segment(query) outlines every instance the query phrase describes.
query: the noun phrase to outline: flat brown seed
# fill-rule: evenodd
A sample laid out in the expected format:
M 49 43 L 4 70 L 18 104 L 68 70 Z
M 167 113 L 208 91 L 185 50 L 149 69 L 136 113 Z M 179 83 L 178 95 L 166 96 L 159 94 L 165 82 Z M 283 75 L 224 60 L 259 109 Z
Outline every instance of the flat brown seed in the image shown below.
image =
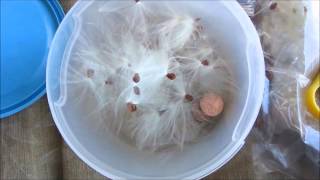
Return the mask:
M 168 79 L 173 80 L 177 77 L 176 76 L 174 73 L 169 73 L 166 75 Z
M 269 71 L 266 71 L 266 76 L 268 79 L 269 80 L 273 80 L 273 73 Z
M 106 80 L 105 83 L 107 85 L 112 85 L 113 83 L 114 82 L 110 80 Z
M 140 81 L 140 77 L 138 73 L 135 73 L 132 79 L 135 83 L 138 83 Z
M 304 10 L 305 16 L 307 14 L 307 10 L 308 11 L 306 6 L 304 6 Z
M 127 104 L 127 108 L 129 112 L 135 112 L 137 110 L 137 106 L 134 104 L 130 102 L 128 103 Z
M 201 63 L 202 65 L 207 66 L 209 65 L 209 61 L 207 60 L 203 60 Z
M 278 4 L 275 2 L 273 2 L 270 6 L 270 10 L 275 10 L 276 9 Z
M 140 95 L 140 88 L 138 86 L 134 86 L 133 89 L 133 90 L 136 95 Z
M 193 102 L 193 96 L 189 94 L 186 94 L 185 97 L 186 100 L 191 102 L 192 100 Z
M 94 70 L 92 69 L 88 69 L 87 72 L 87 77 L 92 78 L 94 75 Z

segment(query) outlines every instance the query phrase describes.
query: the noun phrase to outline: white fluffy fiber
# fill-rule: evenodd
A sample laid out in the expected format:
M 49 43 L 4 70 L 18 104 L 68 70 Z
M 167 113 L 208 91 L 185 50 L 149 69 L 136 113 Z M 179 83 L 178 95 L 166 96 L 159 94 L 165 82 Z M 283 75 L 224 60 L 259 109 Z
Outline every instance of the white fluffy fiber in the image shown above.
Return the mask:
M 182 13 L 178 14 L 169 8 L 164 6 L 161 10 L 156 10 L 149 7 L 142 2 L 136 3 L 132 1 L 107 1 L 94 12 L 88 11 L 83 14 L 81 28 L 77 41 L 72 50 L 73 55 L 68 70 L 69 80 L 66 84 L 77 83 L 88 89 L 96 96 L 97 108 L 93 113 L 103 113 L 102 117 L 110 129 L 117 133 L 125 136 L 132 140 L 140 148 L 149 148 L 155 150 L 165 145 L 177 144 L 182 148 L 184 143 L 194 141 L 210 123 L 195 121 L 191 112 L 192 102 L 186 101 L 185 95 L 190 93 L 196 101 L 205 93 L 214 91 L 226 99 L 230 95 L 233 83 L 225 62 L 219 55 L 203 34 L 203 28 L 201 24 L 201 20 Z M 134 112 L 128 112 L 127 103 L 134 103 L 138 109 Z M 171 81 L 166 75 L 173 72 L 177 77 Z M 140 81 L 135 83 L 132 77 L 139 73 Z M 94 14 L 98 18 L 91 20 L 85 17 Z M 205 66 L 200 62 L 208 60 L 209 65 Z M 134 90 L 137 86 L 139 90 L 139 96 Z

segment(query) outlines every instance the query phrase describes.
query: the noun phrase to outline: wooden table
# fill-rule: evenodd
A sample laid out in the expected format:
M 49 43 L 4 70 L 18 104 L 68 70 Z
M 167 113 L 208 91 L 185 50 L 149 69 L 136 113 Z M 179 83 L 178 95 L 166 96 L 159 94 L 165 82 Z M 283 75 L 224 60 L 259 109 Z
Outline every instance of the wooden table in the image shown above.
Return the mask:
M 55 126 L 50 113 L 46 97 L 46 95 L 30 107 L 12 116 L 0 121 L 0 150 L 1 154 L 0 163 L 0 179 L 106 179 L 82 162 L 69 148 L 64 142 Z M 257 179 L 251 158 L 251 143 L 247 143 L 237 155 L 232 160 L 219 170 L 205 179 Z M 66 13 L 77 0 L 60 0 Z

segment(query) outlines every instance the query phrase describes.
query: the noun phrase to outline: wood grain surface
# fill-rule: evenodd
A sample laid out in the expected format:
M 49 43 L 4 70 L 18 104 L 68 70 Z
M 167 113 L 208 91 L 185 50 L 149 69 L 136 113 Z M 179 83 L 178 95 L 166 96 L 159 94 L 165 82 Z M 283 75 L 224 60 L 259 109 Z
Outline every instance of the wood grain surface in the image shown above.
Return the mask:
M 56 129 L 49 110 L 46 95 L 30 107 L 10 117 L 4 119 L 0 121 L 0 150 L 1 155 L 0 164 L 0 179 L 65 179 L 107 179 L 90 168 L 74 154 L 64 142 Z M 235 157 L 218 171 L 204 179 L 257 179 L 251 158 L 251 144 L 247 143 Z M 77 0 L 61 0 L 63 7 L 66 13 Z

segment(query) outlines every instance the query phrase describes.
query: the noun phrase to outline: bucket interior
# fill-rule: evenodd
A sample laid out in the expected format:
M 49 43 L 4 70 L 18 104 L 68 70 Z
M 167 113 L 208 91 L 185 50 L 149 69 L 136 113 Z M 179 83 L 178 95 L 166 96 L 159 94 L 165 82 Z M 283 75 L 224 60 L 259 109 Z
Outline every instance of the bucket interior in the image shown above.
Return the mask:
M 86 157 L 95 168 L 112 175 L 123 177 L 178 177 L 184 174 L 195 173 L 201 169 L 209 161 L 216 159 L 217 167 L 221 165 L 221 160 L 226 162 L 229 158 L 224 154 L 227 148 L 239 140 L 234 138 L 234 131 L 242 120 L 241 125 L 252 119 L 239 119 L 242 115 L 243 111 L 250 111 L 250 109 L 245 109 L 248 96 L 250 70 L 246 48 L 248 47 L 249 42 L 240 23 L 240 20 L 231 13 L 227 3 L 223 3 L 220 1 L 204 1 L 200 3 L 191 1 L 174 1 L 169 4 L 174 9 L 178 9 L 181 11 L 187 11 L 195 17 L 200 17 L 203 22 L 210 39 L 219 45 L 219 49 L 223 57 L 228 60 L 237 86 L 236 94 L 229 106 L 225 110 L 223 117 L 209 134 L 199 139 L 196 143 L 186 144 L 183 150 L 178 149 L 173 151 L 152 152 L 148 151 L 140 150 L 133 146 L 128 144 L 106 129 L 103 125 L 103 121 L 98 117 L 89 116 L 94 108 L 94 98 L 88 93 L 80 104 L 79 101 L 79 94 L 81 87 L 74 86 L 69 88 L 65 93 L 61 88 L 59 82 L 59 78 L 62 73 L 58 70 L 50 70 L 49 86 L 50 88 L 51 99 L 54 103 L 55 120 L 62 134 L 68 143 L 76 153 Z M 98 23 L 100 17 L 97 10 L 105 2 L 97 2 L 92 3 L 82 2 L 77 5 L 78 12 L 68 16 L 62 26 L 63 30 L 59 33 L 66 35 L 59 40 L 63 41 L 74 32 L 75 25 L 79 20 L 84 21 L 88 18 L 95 17 Z M 55 58 L 62 58 L 62 55 L 67 56 L 67 50 L 64 49 L 65 45 L 60 47 L 55 47 Z M 59 69 L 65 65 L 57 63 L 55 64 L 50 63 L 51 69 Z M 150 3 L 150 7 L 156 8 L 162 4 L 155 1 L 156 2 L 141 2 L 144 3 Z M 67 98 L 61 101 L 60 97 L 64 92 Z

